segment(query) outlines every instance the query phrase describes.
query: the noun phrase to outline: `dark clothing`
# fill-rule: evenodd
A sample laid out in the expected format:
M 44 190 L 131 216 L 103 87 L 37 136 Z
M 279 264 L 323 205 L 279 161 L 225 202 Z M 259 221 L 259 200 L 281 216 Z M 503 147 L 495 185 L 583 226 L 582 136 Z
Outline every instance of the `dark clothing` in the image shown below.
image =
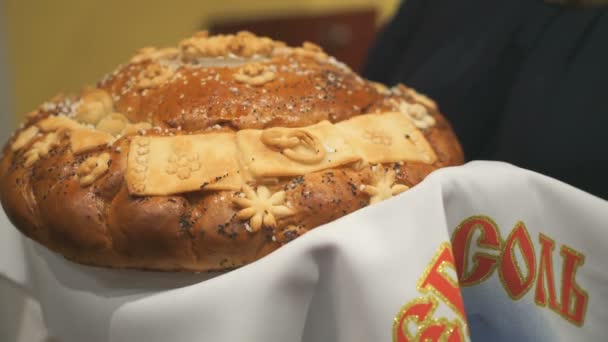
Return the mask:
M 608 7 L 577 9 L 546 4 L 536 0 L 509 0 L 499 1 L 477 0 L 405 0 L 395 17 L 380 35 L 370 54 L 364 74 L 367 78 L 389 84 L 402 82 L 435 99 L 453 126 L 462 143 L 467 160 L 501 160 L 554 177 L 603 198 L 608 198 Z

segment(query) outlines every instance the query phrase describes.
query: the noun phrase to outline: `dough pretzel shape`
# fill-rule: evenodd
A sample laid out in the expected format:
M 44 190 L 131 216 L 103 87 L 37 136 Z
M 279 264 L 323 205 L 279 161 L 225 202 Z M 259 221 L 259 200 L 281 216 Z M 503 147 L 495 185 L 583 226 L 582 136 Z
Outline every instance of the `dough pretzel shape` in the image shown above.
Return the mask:
M 272 128 L 262 132 L 261 139 L 264 144 L 270 147 L 279 149 L 283 154 L 292 160 L 307 164 L 315 164 L 321 162 L 325 157 L 325 150 L 319 138 L 312 134 L 303 130 L 287 130 L 280 128 Z M 305 151 L 300 150 L 295 148 L 302 147 Z

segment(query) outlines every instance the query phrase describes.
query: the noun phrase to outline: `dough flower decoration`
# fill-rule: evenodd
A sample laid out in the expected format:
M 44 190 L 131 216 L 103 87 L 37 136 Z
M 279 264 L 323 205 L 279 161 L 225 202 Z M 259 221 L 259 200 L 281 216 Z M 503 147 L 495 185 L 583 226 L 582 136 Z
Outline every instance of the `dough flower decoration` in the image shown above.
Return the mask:
M 24 154 L 25 160 L 24 164 L 27 168 L 31 166 L 42 157 L 47 156 L 53 148 L 59 144 L 59 138 L 57 133 L 52 132 L 46 135 L 42 140 L 35 142 L 29 150 Z
M 363 138 L 366 139 L 372 143 L 378 145 L 392 146 L 392 138 L 378 130 L 368 129 L 366 129 L 364 133 Z
M 201 167 L 198 154 L 178 153 L 173 153 L 169 158 L 169 163 L 166 168 L 166 172 L 171 175 L 176 174 L 182 181 L 191 177 L 192 172 L 198 171 Z
M 170 59 L 174 58 L 179 55 L 179 49 L 175 48 L 168 48 L 158 49 L 154 47 L 145 47 L 138 50 L 136 55 L 131 58 L 130 63 L 141 63 L 165 58 Z
M 264 186 L 258 186 L 256 190 L 247 185 L 244 185 L 241 194 L 233 199 L 234 203 L 243 208 L 237 214 L 237 218 L 241 220 L 249 220 L 249 225 L 245 227 L 251 232 L 256 232 L 263 226 L 271 228 L 275 228 L 277 224 L 276 220 L 293 214 L 293 210 L 284 205 L 286 196 L 285 191 L 281 191 L 271 194 L 270 190 Z
M 401 84 L 399 84 L 399 87 L 403 92 L 404 93 L 415 101 L 422 104 L 428 108 L 430 108 L 434 110 L 438 110 L 438 107 L 435 101 L 434 101 L 424 94 L 420 93 L 419 93 L 413 88 L 407 88 Z
M 30 126 L 19 134 L 16 139 L 11 146 L 12 151 L 16 151 L 28 145 L 35 139 L 38 134 L 40 130 L 35 126 Z
M 382 201 L 405 191 L 409 189 L 409 187 L 405 185 L 395 183 L 395 171 L 392 169 L 385 170 L 381 165 L 372 166 L 372 173 L 373 171 L 372 180 L 373 184 L 364 186 L 363 191 L 370 196 L 370 204 L 374 204 Z
M 75 118 L 78 122 L 90 125 L 95 125 L 112 112 L 113 108 L 113 101 L 109 93 L 100 89 L 96 89 L 90 91 L 83 95 L 81 102 L 75 114 Z
M 434 118 L 429 112 L 426 107 L 417 103 L 409 106 L 409 115 L 413 121 L 415 125 L 419 128 L 424 129 L 430 128 L 436 124 L 436 120 Z
M 138 81 L 137 86 L 139 89 L 143 89 L 156 87 L 161 85 L 167 81 L 172 77 L 174 73 L 171 69 L 166 66 L 156 63 L 151 63 L 146 66 L 140 73 L 138 76 Z
M 272 70 L 270 70 L 263 65 L 258 63 L 251 63 L 246 65 L 233 75 L 236 81 L 254 86 L 260 86 L 275 79 L 276 75 Z
M 407 115 L 412 121 L 417 128 L 422 129 L 428 129 L 436 124 L 435 118 L 431 115 L 426 107 L 418 103 L 410 104 L 404 101 L 399 104 L 399 111 Z
M 77 170 L 77 174 L 79 182 L 81 186 L 87 186 L 91 184 L 107 171 L 109 167 L 108 164 L 110 160 L 110 154 L 106 152 L 99 155 L 92 156 L 88 158 L 81 164 Z

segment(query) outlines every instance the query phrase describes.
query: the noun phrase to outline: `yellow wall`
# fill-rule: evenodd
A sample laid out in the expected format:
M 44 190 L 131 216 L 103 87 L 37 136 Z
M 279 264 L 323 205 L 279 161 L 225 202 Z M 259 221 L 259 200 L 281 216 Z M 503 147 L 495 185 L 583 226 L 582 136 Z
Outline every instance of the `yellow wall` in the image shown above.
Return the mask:
M 217 1 L 203 0 L 174 0 L 170 1 L 154 0 L 141 1 L 123 0 L 92 1 L 88 0 L 5 0 L 8 23 L 9 59 L 15 99 L 15 113 L 19 115 L 34 108 L 42 102 L 59 92 L 75 92 L 84 85 L 93 83 L 118 64 L 125 61 L 137 48 L 147 45 L 165 46 L 174 44 L 180 39 L 203 27 L 213 18 L 224 18 L 261 17 L 287 14 L 320 13 L 348 8 L 377 7 L 381 22 L 391 16 L 399 0 L 221 0 Z

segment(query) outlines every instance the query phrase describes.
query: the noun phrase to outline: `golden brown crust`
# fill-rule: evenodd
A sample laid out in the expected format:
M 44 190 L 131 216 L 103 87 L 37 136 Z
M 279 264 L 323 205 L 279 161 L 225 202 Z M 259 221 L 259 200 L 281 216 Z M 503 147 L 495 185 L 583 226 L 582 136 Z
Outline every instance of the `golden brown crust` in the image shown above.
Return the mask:
M 414 186 L 436 168 L 463 163 L 463 155 L 453 131 L 431 100 L 404 86 L 390 88 L 364 80 L 311 44 L 298 48 L 287 48 L 281 43 L 244 33 L 234 36 L 211 37 L 201 34 L 182 42 L 179 49 L 144 49 L 127 64 L 105 78 L 95 90 L 88 90 L 79 98 L 58 97 L 43 105 L 28 117 L 26 124 L 5 146 L 0 164 L 0 199 L 9 218 L 24 234 L 72 260 L 86 264 L 123 268 L 200 271 L 224 270 L 241 266 L 256 260 L 311 229 Z M 335 124 L 361 114 L 402 111 L 420 130 L 436 156 L 433 163 L 403 160 L 380 165 L 346 164 L 303 174 L 248 181 L 240 191 L 228 191 L 218 188 L 161 196 L 136 196 L 126 178 L 131 142 L 137 136 L 172 136 L 282 127 L 305 127 L 326 120 Z M 295 131 L 284 138 L 267 129 L 264 135 L 267 145 L 289 150 L 294 146 L 289 139 L 300 139 L 311 146 L 320 143 L 306 131 Z M 318 163 L 326 152 L 314 151 L 303 156 L 302 163 Z M 179 167 L 166 172 L 188 177 Z M 196 172 L 202 165 L 197 166 L 185 171 Z

